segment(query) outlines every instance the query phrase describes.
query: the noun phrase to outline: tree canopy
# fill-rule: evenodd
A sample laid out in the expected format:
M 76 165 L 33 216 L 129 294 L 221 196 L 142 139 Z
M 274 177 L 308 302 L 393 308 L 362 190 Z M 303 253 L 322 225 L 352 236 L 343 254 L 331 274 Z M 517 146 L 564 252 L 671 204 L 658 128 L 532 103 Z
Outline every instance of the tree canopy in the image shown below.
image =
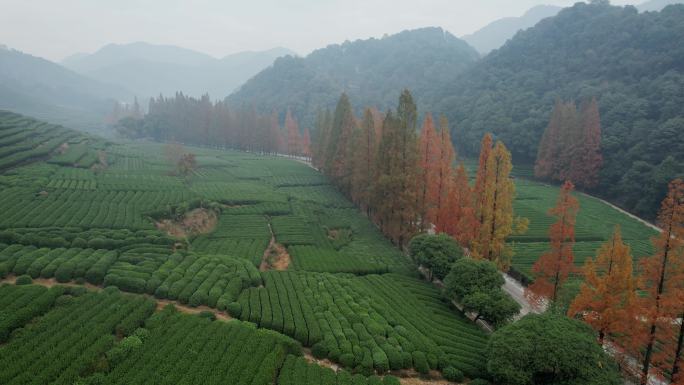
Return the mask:
M 487 370 L 496 384 L 505 385 L 616 385 L 624 383 L 618 373 L 616 364 L 602 349 L 597 343 L 592 329 L 587 324 L 562 316 L 548 313 L 540 315 L 531 314 L 514 323 L 503 327 L 493 333 L 488 344 L 487 359 Z
M 437 278 L 441 280 L 449 273 L 452 264 L 463 256 L 463 250 L 454 239 L 445 234 L 432 235 L 428 234 L 422 234 L 413 238 L 409 245 L 409 250 L 411 257 L 417 265 L 422 266 L 428 270 L 429 280 L 433 277 Z
M 602 2 L 578 3 L 561 11 L 556 17 L 544 19 L 534 27 L 520 32 L 500 49 L 494 51 L 461 75 L 455 82 L 443 84 L 434 101 L 426 101 L 432 111 L 446 113 L 450 121 L 455 123 L 453 137 L 460 153 L 476 156 L 479 137 L 490 131 L 510 149 L 516 162 L 534 162 L 543 132 L 549 121 L 556 99 L 584 101 L 596 97 L 600 111 L 601 149 L 604 160 L 596 192 L 641 215 L 652 218 L 667 190 L 667 183 L 684 172 L 684 141 L 676 138 L 684 131 L 684 61 L 684 22 L 684 5 L 672 5 L 659 12 L 638 13 L 634 6 L 618 7 Z

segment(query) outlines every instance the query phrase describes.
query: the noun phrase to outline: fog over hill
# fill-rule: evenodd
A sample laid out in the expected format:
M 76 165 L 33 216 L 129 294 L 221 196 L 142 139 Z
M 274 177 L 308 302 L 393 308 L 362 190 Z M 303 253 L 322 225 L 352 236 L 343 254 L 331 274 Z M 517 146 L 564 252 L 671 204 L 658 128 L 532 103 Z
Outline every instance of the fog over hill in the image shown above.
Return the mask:
M 101 81 L 120 85 L 130 90 L 140 97 L 148 97 L 162 94 L 169 95 L 179 91 L 196 97 L 208 92 L 213 98 L 223 98 L 261 70 L 272 64 L 277 57 L 295 53 L 285 48 L 275 48 L 263 51 L 251 51 L 235 53 L 219 59 L 193 50 L 167 45 L 157 45 L 141 42 L 121 45 L 110 44 L 91 54 L 78 54 L 70 56 L 62 61 L 63 65 L 79 73 Z

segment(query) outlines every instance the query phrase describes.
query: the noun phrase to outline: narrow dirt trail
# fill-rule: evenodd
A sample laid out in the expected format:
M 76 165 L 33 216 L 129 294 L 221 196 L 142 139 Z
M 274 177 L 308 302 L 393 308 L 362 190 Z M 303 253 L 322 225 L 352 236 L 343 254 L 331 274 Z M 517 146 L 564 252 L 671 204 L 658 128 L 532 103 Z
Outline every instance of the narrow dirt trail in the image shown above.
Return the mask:
M 173 300 L 161 299 L 156 298 L 148 294 L 140 294 L 124 292 L 125 293 L 135 295 L 140 295 L 152 299 L 157 303 L 156 310 L 160 311 L 167 305 L 172 304 L 179 312 L 187 314 L 198 314 L 204 312 L 211 312 L 218 320 L 227 321 L 233 319 L 228 313 L 202 305 L 203 306 L 192 307 Z M 71 287 L 83 287 L 95 291 L 102 291 L 104 288 L 100 286 L 90 284 L 90 283 L 79 284 L 75 282 L 60 283 L 56 279 L 52 278 L 48 279 L 44 278 L 37 278 L 32 280 L 32 284 L 48 287 L 58 286 L 56 285 Z M 4 279 L 0 280 L 0 284 L 7 283 L 12 284 L 16 284 L 16 276 L 9 276 Z
M 262 257 L 262 261 L 259 267 L 259 271 L 266 271 L 271 270 L 282 271 L 287 270 L 291 262 L 291 257 L 284 246 L 278 243 L 277 242 L 269 222 L 268 227 L 271 234 L 271 239 Z

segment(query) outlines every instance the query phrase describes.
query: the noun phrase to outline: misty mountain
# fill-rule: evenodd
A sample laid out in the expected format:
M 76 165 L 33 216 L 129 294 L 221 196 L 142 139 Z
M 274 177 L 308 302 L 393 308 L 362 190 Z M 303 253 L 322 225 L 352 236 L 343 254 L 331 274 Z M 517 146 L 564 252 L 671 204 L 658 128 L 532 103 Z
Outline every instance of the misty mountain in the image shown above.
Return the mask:
M 453 136 L 462 153 L 477 154 L 479 140 L 485 132 L 491 131 L 508 145 L 519 162 L 534 162 L 542 132 L 548 123 L 551 110 L 557 98 L 579 101 L 596 96 L 600 108 L 603 139 L 602 146 L 605 161 L 600 186 L 597 192 L 642 215 L 655 213 L 666 188 L 666 181 L 684 173 L 684 58 L 684 5 L 672 5 L 659 12 L 638 13 L 635 7 L 615 7 L 602 2 L 591 4 L 579 3 L 560 12 L 557 16 L 543 20 L 534 27 L 518 33 L 501 48 L 494 51 L 452 83 L 444 86 L 433 102 L 432 110 L 446 112 L 456 129 Z
M 284 48 L 276 48 L 264 51 L 244 52 L 233 54 L 220 59 L 193 50 L 167 45 L 156 45 L 141 42 L 123 45 L 110 44 L 91 54 L 76 54 L 65 59 L 62 64 L 77 72 L 97 80 L 120 85 L 132 91 L 139 97 L 149 97 L 161 94 L 169 95 L 179 91 L 189 95 L 198 96 L 207 93 L 216 98 L 223 98 L 261 70 L 272 64 L 277 57 L 293 54 L 293 52 Z
M 440 28 L 424 28 L 400 33 L 378 39 L 373 38 L 331 45 L 313 52 L 304 58 L 290 56 L 278 59 L 274 64 L 251 79 L 226 100 L 233 105 L 254 105 L 260 112 L 269 113 L 274 110 L 283 113 L 288 107 L 304 125 L 312 123 L 318 108 L 333 108 L 341 92 L 347 92 L 356 108 L 373 105 L 382 110 L 394 106 L 402 89 L 409 88 L 420 101 L 441 84 L 455 81 L 459 74 L 478 60 L 479 54 L 466 43 Z
M 56 123 L 72 125 L 76 128 L 89 129 L 101 122 L 101 116 L 110 109 L 113 99 L 128 99 L 133 96 L 123 88 L 102 83 L 88 78 L 47 60 L 4 47 L 0 47 L 0 109 L 7 109 L 34 116 Z
M 547 5 L 540 5 L 530 9 L 523 15 L 519 17 L 509 17 L 500 19 L 493 22 L 473 33 L 462 37 L 462 39 L 478 50 L 482 55 L 486 55 L 491 51 L 500 47 L 509 39 L 513 37 L 517 32 L 531 27 L 535 25 L 541 20 L 545 18 L 555 16 L 563 7 Z
M 636 6 L 640 12 L 659 11 L 669 5 L 676 4 L 680 4 L 684 3 L 684 0 L 650 0 Z

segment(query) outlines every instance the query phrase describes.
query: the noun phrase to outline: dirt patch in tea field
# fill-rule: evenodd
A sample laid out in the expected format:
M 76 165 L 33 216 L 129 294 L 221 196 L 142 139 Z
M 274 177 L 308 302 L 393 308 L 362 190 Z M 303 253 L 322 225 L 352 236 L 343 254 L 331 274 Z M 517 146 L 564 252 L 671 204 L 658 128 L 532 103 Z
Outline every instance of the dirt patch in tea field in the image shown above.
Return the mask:
M 291 257 L 284 246 L 276 242 L 273 238 L 271 242 L 264 253 L 260 267 L 260 271 L 275 270 L 280 271 L 287 270 L 291 261 Z
M 320 366 L 329 368 L 336 372 L 340 369 L 340 366 L 327 359 L 318 359 L 312 355 L 311 349 L 307 348 L 302 349 L 305 360 L 306 359 L 310 363 L 317 364 Z
M 216 226 L 218 221 L 218 218 L 215 212 L 204 208 L 197 208 L 184 214 L 182 218 L 178 220 L 164 219 L 154 223 L 159 230 L 166 232 L 169 235 L 176 238 L 186 238 L 190 235 L 204 234 L 212 232 Z
M 58 282 L 55 278 L 35 278 L 31 280 L 33 285 L 37 285 L 44 286 L 49 288 L 55 286 L 80 287 L 84 287 L 88 289 L 99 291 L 103 288 L 86 282 L 80 284 L 73 281 L 62 283 Z M 4 283 L 15 284 L 17 277 L 12 274 L 4 279 L 0 280 L 0 283 Z
M 276 270 L 280 271 L 287 270 L 291 261 L 291 257 L 284 246 L 276 242 L 276 240 L 270 225 L 270 223 L 268 226 L 271 233 L 271 239 L 269 244 L 263 255 L 261 264 L 260 265 L 260 271 Z
M 228 314 L 224 313 L 203 305 L 202 306 L 192 307 L 181 304 L 175 301 L 165 300 L 152 298 L 157 301 L 157 311 L 161 311 L 165 307 L 171 303 L 179 312 L 187 314 L 198 314 L 204 312 L 209 312 L 215 315 L 217 320 L 228 321 L 232 319 Z

